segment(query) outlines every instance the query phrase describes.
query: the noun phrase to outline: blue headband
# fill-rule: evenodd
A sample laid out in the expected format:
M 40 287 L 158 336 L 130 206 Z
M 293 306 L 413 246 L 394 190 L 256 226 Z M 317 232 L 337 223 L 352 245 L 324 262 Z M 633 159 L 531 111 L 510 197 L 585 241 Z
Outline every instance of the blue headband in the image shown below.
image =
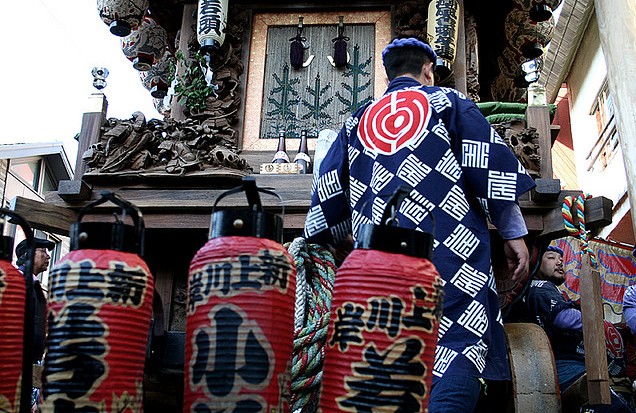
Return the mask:
M 551 251 L 552 251 L 559 253 L 562 257 L 564 253 L 562 249 L 556 246 L 550 245 L 549 245 L 546 250 L 546 252 Z
M 383 50 L 382 55 L 383 62 L 384 62 L 386 54 L 392 50 L 398 48 L 409 46 L 418 48 L 423 49 L 432 62 L 435 63 L 437 59 L 437 56 L 435 52 L 431 47 L 431 46 L 415 38 L 396 38 Z

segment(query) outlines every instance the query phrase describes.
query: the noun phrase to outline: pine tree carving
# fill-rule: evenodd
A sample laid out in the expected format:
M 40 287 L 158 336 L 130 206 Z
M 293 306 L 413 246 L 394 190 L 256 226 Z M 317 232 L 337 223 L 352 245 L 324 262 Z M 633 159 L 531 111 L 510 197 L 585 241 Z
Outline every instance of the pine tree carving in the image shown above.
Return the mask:
M 352 95 L 350 99 L 343 97 L 340 92 L 336 92 L 336 96 L 342 104 L 346 107 L 338 113 L 342 114 L 352 114 L 361 107 L 372 100 L 372 96 L 370 95 L 360 101 L 362 92 L 368 89 L 371 84 L 370 72 L 365 70 L 372 61 L 373 56 L 371 56 L 364 62 L 360 64 L 360 48 L 357 43 L 353 49 L 353 63 L 348 63 L 343 74 L 344 78 L 352 77 L 352 84 L 342 82 L 341 87 Z M 365 83 L 364 77 L 368 78 Z
M 300 79 L 296 78 L 290 79 L 290 72 L 289 67 L 286 63 L 283 68 L 282 79 L 275 73 L 272 75 L 277 85 L 270 91 L 270 95 L 267 99 L 268 103 L 274 107 L 265 114 L 271 119 L 275 119 L 278 121 L 274 128 L 276 134 L 281 128 L 292 129 L 292 125 L 296 124 L 296 114 L 292 109 L 300 103 L 298 96 L 298 92 L 294 89 L 294 85 L 300 83 Z M 273 96 L 278 95 L 278 100 Z
M 308 110 L 306 114 L 302 116 L 303 120 L 311 119 L 313 122 L 316 130 L 322 129 L 324 125 L 328 124 L 332 117 L 325 109 L 333 102 L 333 95 L 326 99 L 324 99 L 326 91 L 330 89 L 331 85 L 329 84 L 323 87 L 321 85 L 320 75 L 318 73 L 315 78 L 313 90 L 310 85 L 306 87 L 306 90 L 313 99 L 310 101 L 303 99 L 301 103 Z

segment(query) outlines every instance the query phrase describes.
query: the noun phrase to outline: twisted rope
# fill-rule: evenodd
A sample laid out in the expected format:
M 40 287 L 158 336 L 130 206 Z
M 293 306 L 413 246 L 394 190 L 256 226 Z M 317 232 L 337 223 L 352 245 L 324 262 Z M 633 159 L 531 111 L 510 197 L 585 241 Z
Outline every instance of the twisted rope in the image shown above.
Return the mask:
M 297 238 L 285 245 L 293 259 L 297 269 L 297 285 L 295 301 L 294 337 L 293 352 L 293 362 L 291 376 L 291 413 L 312 413 L 317 411 L 318 406 L 320 386 L 322 381 L 322 373 L 330 314 L 330 309 L 336 270 L 335 260 L 329 251 L 315 244 L 307 244 L 304 238 Z
M 597 268 L 597 263 L 595 255 L 589 245 L 588 239 L 588 235 L 585 224 L 585 218 L 584 203 L 586 199 L 590 199 L 592 197 L 587 194 L 581 194 L 577 196 L 565 196 L 562 208 L 562 212 L 566 229 L 570 234 L 570 235 L 579 239 L 580 241 L 582 252 L 589 254 L 591 264 L 593 268 Z M 578 228 L 575 226 L 573 216 L 573 209 L 575 210 L 578 221 Z

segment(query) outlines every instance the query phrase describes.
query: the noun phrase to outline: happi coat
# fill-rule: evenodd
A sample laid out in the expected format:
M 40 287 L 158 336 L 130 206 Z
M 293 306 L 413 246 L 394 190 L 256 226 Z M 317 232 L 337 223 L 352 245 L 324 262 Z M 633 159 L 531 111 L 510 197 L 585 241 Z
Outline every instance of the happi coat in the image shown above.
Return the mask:
M 490 262 L 490 244 L 486 218 L 494 218 L 534 186 L 534 182 L 473 102 L 451 88 L 424 86 L 410 77 L 398 77 L 391 82 L 384 96 L 358 111 L 348 119 L 322 163 L 319 176 L 313 184 L 311 205 L 305 225 L 304 235 L 310 242 L 335 244 L 352 232 L 354 239 L 362 223 L 379 223 L 388 200 L 399 186 L 409 186 L 411 195 L 401 203 L 397 215 L 399 226 L 432 232 L 430 211 L 433 215 L 435 241 L 432 261 L 443 278 L 445 295 L 433 373 L 434 381 L 446 374 L 463 375 L 501 380 L 510 378 L 502 321 L 495 284 Z

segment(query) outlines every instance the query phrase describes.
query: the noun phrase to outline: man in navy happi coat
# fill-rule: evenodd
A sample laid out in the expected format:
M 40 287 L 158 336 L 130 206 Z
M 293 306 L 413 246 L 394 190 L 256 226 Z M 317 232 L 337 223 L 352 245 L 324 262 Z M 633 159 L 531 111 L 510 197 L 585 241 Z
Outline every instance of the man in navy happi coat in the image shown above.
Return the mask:
M 476 405 L 480 389 L 480 379 L 508 380 L 510 376 L 502 322 L 490 260 L 490 242 L 486 219 L 490 219 L 505 240 L 505 252 L 515 279 L 526 276 L 528 269 L 528 252 L 522 237 L 528 233 L 516 200 L 535 185 L 505 143 L 491 127 L 474 103 L 455 90 L 433 86 L 435 53 L 428 45 L 414 38 L 395 39 L 383 52 L 383 61 L 390 83 L 384 96 L 357 111 L 346 122 L 322 163 L 319 177 L 314 183 L 311 207 L 307 217 L 304 235 L 311 242 L 336 245 L 352 234 L 354 239 L 362 223 L 379 223 L 390 197 L 399 186 L 409 186 L 410 194 L 400 205 L 397 215 L 399 226 L 431 232 L 431 212 L 434 218 L 435 246 L 432 260 L 444 281 L 445 296 L 433 371 L 433 386 L 428 412 L 472 412 Z

